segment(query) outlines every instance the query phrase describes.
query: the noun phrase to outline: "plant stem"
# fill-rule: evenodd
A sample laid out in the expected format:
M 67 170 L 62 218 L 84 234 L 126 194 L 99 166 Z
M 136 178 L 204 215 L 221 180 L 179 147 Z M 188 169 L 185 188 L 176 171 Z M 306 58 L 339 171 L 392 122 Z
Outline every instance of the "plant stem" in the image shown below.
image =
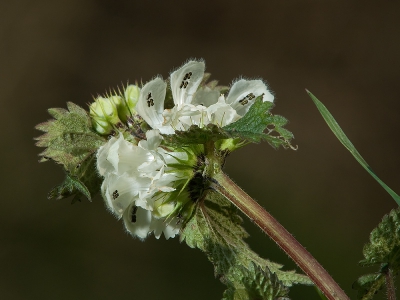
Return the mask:
M 384 271 L 386 281 L 387 299 L 390 300 L 396 300 L 396 296 L 394 283 L 393 276 L 391 269 L 389 267 Z
M 316 260 L 289 232 L 273 217 L 266 211 L 254 200 L 239 187 L 226 175 L 221 171 L 213 176 L 213 180 L 210 186 L 228 199 L 255 223 L 287 253 L 294 261 L 310 278 L 320 289 L 328 299 L 335 300 L 348 300 L 349 298 L 339 286 L 327 272 Z

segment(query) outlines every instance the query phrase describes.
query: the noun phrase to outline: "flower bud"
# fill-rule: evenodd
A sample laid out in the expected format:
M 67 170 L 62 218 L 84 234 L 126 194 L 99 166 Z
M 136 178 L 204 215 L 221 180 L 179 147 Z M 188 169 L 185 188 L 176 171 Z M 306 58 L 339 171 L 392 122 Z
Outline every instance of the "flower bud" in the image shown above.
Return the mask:
M 98 97 L 95 102 L 90 105 L 90 115 L 92 119 L 93 126 L 96 131 L 101 134 L 110 134 L 113 129 L 113 127 L 121 122 L 118 115 L 118 104 L 122 103 L 122 98 L 118 96 L 113 96 L 109 98 Z
M 119 97 L 120 101 L 119 101 L 117 106 L 118 108 L 118 112 L 120 120 L 125 123 L 130 117 L 136 113 L 136 104 L 139 98 L 140 92 L 140 88 L 135 85 L 128 85 L 125 90 L 124 93 L 124 99 L 121 97 Z

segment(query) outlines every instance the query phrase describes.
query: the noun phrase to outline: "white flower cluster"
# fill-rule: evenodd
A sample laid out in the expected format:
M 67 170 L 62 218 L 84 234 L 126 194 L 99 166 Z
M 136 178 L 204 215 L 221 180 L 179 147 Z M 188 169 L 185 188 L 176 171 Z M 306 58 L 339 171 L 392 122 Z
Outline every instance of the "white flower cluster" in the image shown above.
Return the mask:
M 104 178 L 101 190 L 107 206 L 112 213 L 119 218 L 123 218 L 126 228 L 130 233 L 143 239 L 152 231 L 158 239 L 163 231 L 166 238 L 173 237 L 179 232 L 179 220 L 175 219 L 166 221 L 166 217 L 175 209 L 175 203 L 166 201 L 165 197 L 153 197 L 159 192 L 170 192 L 174 190 L 174 181 L 181 179 L 181 174 L 169 169 L 167 165 L 173 163 L 177 163 L 177 159 L 187 159 L 187 154 L 183 152 L 168 152 L 159 146 L 162 140 L 157 130 L 151 130 L 146 133 L 147 140 L 141 140 L 137 146 L 125 140 L 122 134 L 117 137 L 113 137 L 97 151 L 97 167 L 99 172 Z
M 170 167 L 170 164 L 178 164 L 189 159 L 186 152 L 169 152 L 160 146 L 163 138 L 160 134 L 174 134 L 175 130 L 187 130 L 192 124 L 201 127 L 211 123 L 223 127 L 241 118 L 249 109 L 257 97 L 262 96 L 264 101 L 273 101 L 274 97 L 261 80 L 238 80 L 231 87 L 227 97 L 220 95 L 218 90 L 214 90 L 206 85 L 200 86 L 204 76 L 205 64 L 201 61 L 190 61 L 172 73 L 169 81 L 173 99 L 175 106 L 171 109 L 164 109 L 164 104 L 167 88 L 167 82 L 158 77 L 145 84 L 141 90 L 135 87 L 134 92 L 135 98 L 129 106 L 130 112 L 135 110 L 153 129 L 146 132 L 146 140 L 142 140 L 136 145 L 124 139 L 124 135 L 120 133 L 118 137 L 113 137 L 97 151 L 97 167 L 99 172 L 104 178 L 101 190 L 107 206 L 112 213 L 119 218 L 123 218 L 126 229 L 133 235 L 143 239 L 152 231 L 158 239 L 163 231 L 167 239 L 179 233 L 180 223 L 179 217 L 180 213 L 176 213 L 177 202 L 169 197 L 171 192 L 175 191 L 178 181 L 185 182 L 184 187 L 190 180 L 192 175 Z M 92 114 L 98 119 L 96 125 L 103 130 L 102 113 L 107 114 L 105 120 L 109 123 L 115 108 L 107 109 L 108 102 L 98 100 Z M 113 98 L 110 103 L 120 103 Z

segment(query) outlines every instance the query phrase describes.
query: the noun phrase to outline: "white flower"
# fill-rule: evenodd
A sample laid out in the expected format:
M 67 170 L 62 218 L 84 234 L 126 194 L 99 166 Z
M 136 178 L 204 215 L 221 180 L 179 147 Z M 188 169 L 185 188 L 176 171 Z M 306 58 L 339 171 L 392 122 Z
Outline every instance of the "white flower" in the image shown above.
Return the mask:
M 174 182 L 183 179 L 181 174 L 169 169 L 167 163 L 177 163 L 177 159 L 187 159 L 187 154 L 183 152 L 169 152 L 160 147 L 162 138 L 157 130 L 149 130 L 146 134 L 147 140 L 141 140 L 137 146 L 125 140 L 122 134 L 117 137 L 113 137 L 97 151 L 97 169 L 104 179 L 101 189 L 107 207 L 117 218 L 123 218 L 127 230 L 140 238 L 144 238 L 152 231 L 158 239 L 163 231 L 166 238 L 172 237 L 179 232 L 179 223 L 173 218 L 166 218 L 174 211 L 175 203 L 161 196 L 175 190 Z
M 147 83 L 143 88 L 137 106 L 137 111 L 150 126 L 155 129 L 159 129 L 162 134 L 173 134 L 175 130 L 186 130 L 192 125 L 196 125 L 202 127 L 210 123 L 215 124 L 221 127 L 225 126 L 236 121 L 245 115 L 257 97 L 262 96 L 264 101 L 273 101 L 274 97 L 268 89 L 264 82 L 260 80 L 249 80 L 241 79 L 233 83 L 227 97 L 207 87 L 199 87 L 204 75 L 205 65 L 203 61 L 196 61 L 192 60 L 170 74 L 170 86 L 175 106 L 171 109 L 164 110 L 164 103 L 167 85 L 162 79 L 158 77 Z
M 170 221 L 167 221 L 163 218 L 157 218 L 153 215 L 151 211 L 138 207 L 132 204 L 129 208 L 125 210 L 123 217 L 124 224 L 126 229 L 133 235 L 138 237 L 142 239 L 146 238 L 149 232 L 154 232 L 155 237 L 159 238 L 163 232 L 166 239 L 173 237 L 179 233 L 180 224 L 176 218 L 174 218 Z

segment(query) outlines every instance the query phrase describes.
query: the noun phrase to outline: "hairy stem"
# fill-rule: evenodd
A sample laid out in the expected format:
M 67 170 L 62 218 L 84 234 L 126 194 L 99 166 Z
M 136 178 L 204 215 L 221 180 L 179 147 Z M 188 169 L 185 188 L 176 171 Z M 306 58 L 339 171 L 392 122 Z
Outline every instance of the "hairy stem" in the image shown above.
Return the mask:
M 214 181 L 211 183 L 211 187 L 231 201 L 237 207 L 255 223 L 283 249 L 294 261 L 310 278 L 319 288 L 329 300 L 348 300 L 349 298 L 339 286 L 327 272 L 316 260 L 289 232 L 273 217 L 239 187 L 226 175 L 221 171 L 213 176 Z
M 386 281 L 387 299 L 390 300 L 396 300 L 395 286 L 394 283 L 393 274 L 390 268 L 389 267 L 384 271 Z

